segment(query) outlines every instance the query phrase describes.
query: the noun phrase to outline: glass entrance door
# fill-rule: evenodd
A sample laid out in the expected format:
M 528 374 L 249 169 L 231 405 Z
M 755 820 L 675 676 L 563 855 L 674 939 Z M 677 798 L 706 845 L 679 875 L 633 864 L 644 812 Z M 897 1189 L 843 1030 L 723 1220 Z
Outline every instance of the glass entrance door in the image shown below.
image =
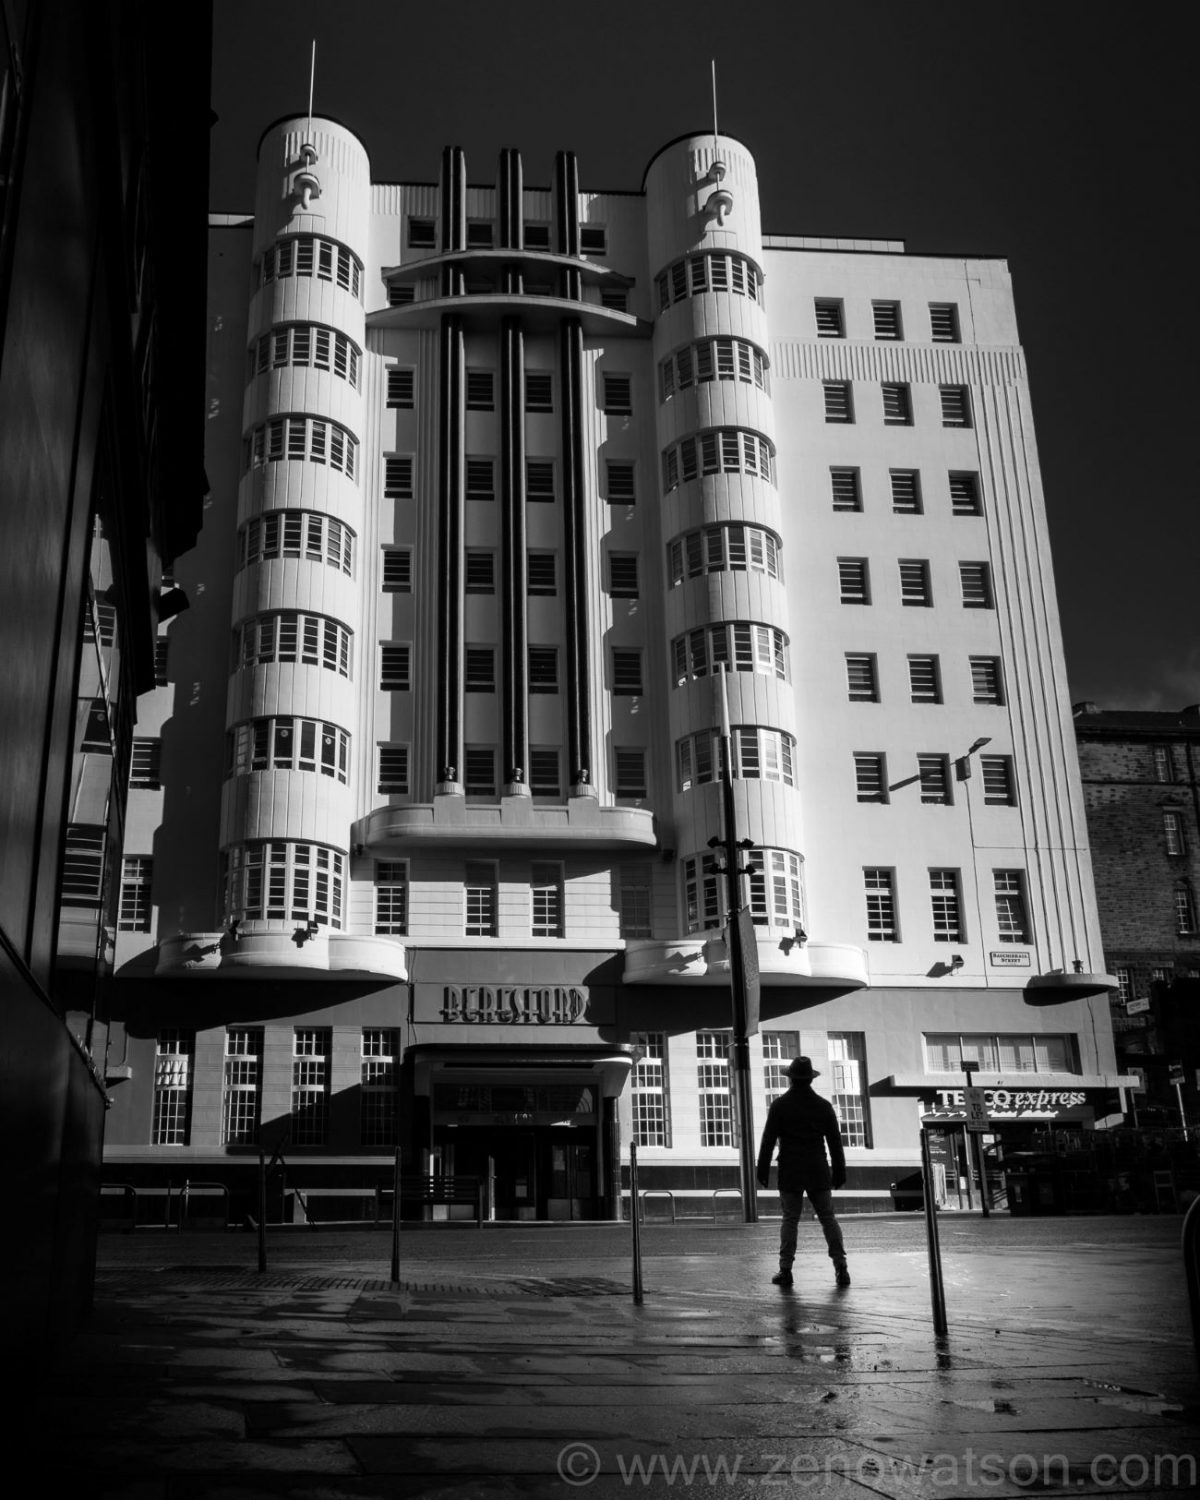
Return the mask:
M 551 1128 L 546 1134 L 545 1153 L 546 1157 L 544 1217 L 551 1219 L 592 1219 L 598 1214 L 595 1147 L 591 1138 L 581 1138 L 581 1132 Z

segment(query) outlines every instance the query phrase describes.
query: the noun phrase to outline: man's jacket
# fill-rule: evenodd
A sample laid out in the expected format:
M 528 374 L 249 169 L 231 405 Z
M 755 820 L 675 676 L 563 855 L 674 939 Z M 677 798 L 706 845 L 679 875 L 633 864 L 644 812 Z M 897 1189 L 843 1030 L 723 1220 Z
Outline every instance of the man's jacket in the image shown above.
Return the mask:
M 837 1117 L 832 1105 L 813 1091 L 810 1083 L 796 1082 L 769 1107 L 757 1161 L 757 1176 L 760 1184 L 766 1186 L 775 1144 L 779 1143 L 778 1186 L 781 1191 L 795 1192 L 828 1190 L 833 1184 L 842 1185 L 845 1179 L 845 1159 Z M 826 1161 L 826 1145 L 830 1157 Z

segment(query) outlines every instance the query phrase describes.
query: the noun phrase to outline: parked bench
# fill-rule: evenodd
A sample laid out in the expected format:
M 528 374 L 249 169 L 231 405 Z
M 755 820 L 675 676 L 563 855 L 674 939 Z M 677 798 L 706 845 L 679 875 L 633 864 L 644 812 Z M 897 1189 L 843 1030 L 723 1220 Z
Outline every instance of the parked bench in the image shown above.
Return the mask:
M 467 1205 L 473 1209 L 476 1225 L 483 1226 L 483 1197 L 480 1179 L 474 1176 L 460 1176 L 403 1174 L 401 1178 L 401 1204 L 419 1202 L 423 1207 Z M 384 1202 L 393 1199 L 393 1188 L 376 1187 L 376 1220 L 383 1218 Z

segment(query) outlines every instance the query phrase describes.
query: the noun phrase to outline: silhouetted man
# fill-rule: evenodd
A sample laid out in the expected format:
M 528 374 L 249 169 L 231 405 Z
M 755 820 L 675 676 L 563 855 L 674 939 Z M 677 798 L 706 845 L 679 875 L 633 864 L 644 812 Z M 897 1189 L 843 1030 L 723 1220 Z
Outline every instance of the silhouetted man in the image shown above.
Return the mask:
M 850 1280 L 841 1231 L 833 1210 L 832 1189 L 843 1187 L 846 1177 L 845 1159 L 837 1116 L 831 1104 L 813 1092 L 812 1081 L 818 1074 L 808 1057 L 797 1057 L 786 1070 L 791 1082 L 788 1092 L 775 1100 L 769 1108 L 758 1157 L 756 1177 L 761 1187 L 768 1188 L 770 1166 L 775 1147 L 779 1143 L 778 1186 L 782 1215 L 778 1273 L 771 1280 L 782 1288 L 793 1286 L 792 1267 L 796 1251 L 798 1224 L 806 1192 L 823 1229 L 838 1287 L 848 1287 Z

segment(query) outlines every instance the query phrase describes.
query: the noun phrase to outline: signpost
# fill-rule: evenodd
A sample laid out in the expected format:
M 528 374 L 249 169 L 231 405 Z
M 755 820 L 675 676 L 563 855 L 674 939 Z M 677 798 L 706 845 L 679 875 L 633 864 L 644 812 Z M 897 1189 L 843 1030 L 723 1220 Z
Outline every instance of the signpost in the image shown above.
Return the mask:
M 979 1064 L 963 1062 L 963 1070 L 967 1078 L 967 1085 L 963 1092 L 966 1113 L 965 1128 L 968 1174 L 973 1170 L 972 1154 L 977 1155 L 982 1213 L 984 1218 L 990 1217 L 990 1196 L 983 1145 L 980 1135 L 991 1130 L 984 1089 L 974 1086 L 972 1080 Z M 976 1151 L 972 1152 L 973 1137 Z

